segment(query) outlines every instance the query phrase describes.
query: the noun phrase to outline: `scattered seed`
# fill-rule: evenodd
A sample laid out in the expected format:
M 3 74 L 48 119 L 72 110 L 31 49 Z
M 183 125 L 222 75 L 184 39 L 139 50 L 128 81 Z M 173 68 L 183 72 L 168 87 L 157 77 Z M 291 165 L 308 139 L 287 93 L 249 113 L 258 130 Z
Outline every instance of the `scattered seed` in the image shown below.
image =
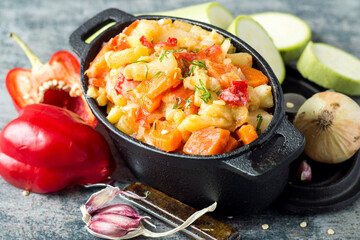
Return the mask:
M 228 219 L 233 219 L 233 216 L 227 216 Z
M 300 227 L 304 228 L 307 227 L 307 222 L 301 222 L 300 225 Z
M 290 102 L 286 102 L 286 107 L 289 108 L 294 108 L 295 104 L 294 106 L 294 103 Z
M 332 229 L 328 229 L 327 233 L 330 235 L 336 234 L 335 233 L 333 229 Z
M 263 224 L 262 227 L 263 230 L 267 230 L 269 227 L 269 225 L 267 224 Z
M 22 192 L 23 196 L 28 196 L 30 192 L 27 190 L 25 190 Z

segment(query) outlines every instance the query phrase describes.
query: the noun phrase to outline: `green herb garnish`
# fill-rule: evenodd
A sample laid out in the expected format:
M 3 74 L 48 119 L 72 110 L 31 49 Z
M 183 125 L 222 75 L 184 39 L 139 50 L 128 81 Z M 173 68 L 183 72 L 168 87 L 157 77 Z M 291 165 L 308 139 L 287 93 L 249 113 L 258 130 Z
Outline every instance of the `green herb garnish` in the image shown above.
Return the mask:
M 223 39 L 223 41 L 219 44 L 221 45 L 227 40 L 231 41 L 231 39 L 230 38 L 227 38 Z
M 147 64 L 145 65 L 146 69 L 145 78 L 146 80 L 148 76 L 148 69 L 149 71 Z
M 184 105 L 184 109 L 189 108 L 191 108 L 191 104 L 190 106 L 191 102 L 193 102 L 193 100 L 192 99 L 189 99 L 185 100 L 186 104 Z
M 128 90 L 125 92 L 130 92 L 134 90 L 132 89 Z
M 211 96 L 211 94 L 207 88 L 205 86 L 201 79 L 199 79 L 200 86 L 196 85 L 195 84 L 196 89 L 197 89 L 202 92 L 201 93 L 199 96 L 207 105 L 209 102 L 209 100 L 214 100 Z
M 205 68 L 203 69 L 207 70 L 207 68 L 205 64 L 205 61 L 203 60 L 194 60 L 191 62 L 190 60 L 188 63 L 199 67 L 201 68 Z
M 159 57 L 159 61 L 162 62 L 165 56 L 167 59 L 167 54 L 177 52 L 183 51 L 183 49 L 179 49 L 177 50 L 170 50 L 162 51 Z
M 174 101 L 173 109 L 177 109 L 181 103 L 182 101 L 182 99 L 180 98 L 175 98 L 175 103 Z
M 162 74 L 164 74 L 164 72 L 160 71 L 158 71 L 150 80 L 148 84 L 147 83 L 146 91 L 144 95 L 142 101 L 143 99 L 142 104 L 143 107 L 144 103 L 144 102 L 148 92 L 150 84 L 152 81 L 154 79 L 158 77 Z M 147 72 L 146 74 L 146 79 L 147 77 Z
M 263 118 L 261 114 L 258 114 L 256 117 L 257 121 L 257 125 L 255 131 L 256 129 L 257 134 L 259 135 L 261 134 L 261 130 L 260 127 L 263 120 Z
M 149 61 L 143 60 L 136 60 L 138 61 L 130 62 L 130 64 L 137 63 L 149 63 Z
M 195 66 L 192 66 L 189 71 L 189 74 L 187 75 L 192 76 L 194 75 Z

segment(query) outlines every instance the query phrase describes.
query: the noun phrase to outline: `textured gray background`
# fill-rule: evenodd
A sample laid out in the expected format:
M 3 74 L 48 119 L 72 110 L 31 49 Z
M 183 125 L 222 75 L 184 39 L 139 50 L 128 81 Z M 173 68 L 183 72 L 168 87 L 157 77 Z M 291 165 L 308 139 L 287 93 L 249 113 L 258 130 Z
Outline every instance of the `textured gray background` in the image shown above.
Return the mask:
M 68 38 L 72 31 L 87 19 L 104 9 L 111 7 L 119 8 L 130 13 L 140 13 L 166 10 L 204 2 L 196 0 L 179 0 L 175 1 L 165 0 L 153 1 L 149 0 L 113 1 L 100 0 L 86 1 L 48 1 L 34 0 L 28 1 L 0 0 L 0 130 L 17 115 L 10 98 L 6 90 L 4 81 L 8 71 L 15 67 L 29 68 L 30 64 L 21 50 L 7 35 L 11 31 L 17 33 L 31 48 L 43 62 L 48 61 L 53 52 L 60 50 L 70 50 L 68 43 Z M 79 208 L 94 190 L 84 189 L 80 187 L 71 187 L 60 192 L 47 195 L 31 194 L 26 197 L 22 196 L 22 191 L 9 185 L 0 178 L 0 239 L 95 239 L 83 229 Z M 244 0 L 240 1 L 232 0 L 219 1 L 235 15 L 256 13 L 267 11 L 275 11 L 292 13 L 302 18 L 308 22 L 313 31 L 313 40 L 325 42 L 334 45 L 360 57 L 360 1 L 354 0 L 337 0 L 327 1 L 313 0 L 291 1 L 283 0 L 261 1 Z M 281 213 L 275 210 L 267 209 L 248 216 L 239 216 L 225 221 L 239 230 L 242 239 L 360 239 L 360 200 L 342 210 L 314 215 L 294 215 Z M 118 180 L 129 179 L 129 175 L 123 166 Z M 162 239 L 187 239 L 184 235 L 178 233 Z M 165 225 L 153 219 L 159 230 L 168 229 Z M 302 221 L 306 221 L 309 225 L 303 229 L 299 225 Z M 267 231 L 262 230 L 261 225 L 267 223 L 270 227 Z M 326 233 L 329 228 L 334 229 L 335 234 L 331 236 Z M 136 239 L 146 239 L 140 237 Z

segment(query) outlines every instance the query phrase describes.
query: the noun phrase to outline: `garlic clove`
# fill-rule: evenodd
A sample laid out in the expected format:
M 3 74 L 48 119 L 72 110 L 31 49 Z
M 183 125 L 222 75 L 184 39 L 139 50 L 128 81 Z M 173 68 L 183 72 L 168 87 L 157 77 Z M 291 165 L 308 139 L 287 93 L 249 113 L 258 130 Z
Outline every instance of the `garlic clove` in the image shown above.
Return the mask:
M 141 218 L 141 217 L 135 209 L 129 205 L 123 204 L 114 204 L 116 205 L 112 205 L 102 208 L 95 212 L 95 214 L 99 214 L 108 213 L 118 214 L 123 216 L 135 218 Z
M 160 233 L 151 232 L 142 225 L 141 220 L 146 221 L 146 217 L 139 216 L 135 209 L 130 206 L 123 204 L 111 205 L 105 208 L 104 206 L 112 200 L 117 195 L 124 192 L 118 188 L 107 186 L 106 188 L 90 196 L 89 200 L 81 208 L 83 216 L 83 221 L 87 224 L 86 228 L 88 232 L 97 237 L 105 239 L 129 239 L 141 235 L 155 238 L 167 236 L 186 228 L 203 215 L 208 212 L 212 212 L 216 209 L 217 203 L 215 202 L 210 206 L 196 212 L 192 215 L 181 225 L 169 231 Z M 143 198 L 136 195 L 139 198 Z M 149 224 L 153 226 L 150 222 Z
M 89 214 L 93 214 L 92 213 L 106 205 L 106 204 L 110 202 L 121 192 L 119 188 L 117 187 L 107 186 L 106 188 L 100 191 L 93 194 L 85 204 L 84 207 Z
M 130 229 L 134 229 L 138 227 L 142 218 L 141 216 L 134 218 L 129 217 L 114 213 L 98 213 L 100 214 L 95 214 L 92 218 L 91 223 L 90 221 L 89 227 L 94 221 L 109 222 L 115 224 L 118 228 L 123 229 L 129 231 Z
M 98 237 L 108 239 L 112 239 L 122 237 L 126 235 L 129 231 L 128 229 L 119 228 L 118 225 L 112 222 L 106 222 L 99 220 L 95 221 L 93 221 L 86 227 L 89 232 Z
M 303 182 L 310 182 L 312 178 L 312 170 L 310 166 L 305 159 L 304 161 L 302 161 L 299 167 L 298 174 L 298 178 Z

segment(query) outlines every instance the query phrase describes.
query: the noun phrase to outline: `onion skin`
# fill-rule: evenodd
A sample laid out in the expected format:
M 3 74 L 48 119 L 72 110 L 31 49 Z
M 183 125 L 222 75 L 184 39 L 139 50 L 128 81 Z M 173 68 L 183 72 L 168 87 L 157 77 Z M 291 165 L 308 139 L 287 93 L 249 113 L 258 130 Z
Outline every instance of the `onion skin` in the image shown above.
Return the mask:
M 305 150 L 305 154 L 315 161 L 332 164 L 340 163 L 351 158 L 360 147 L 360 108 L 358 104 L 349 97 L 343 94 L 335 92 L 321 92 L 314 95 L 306 101 L 300 108 L 295 117 L 294 124 L 304 135 L 306 140 Z

